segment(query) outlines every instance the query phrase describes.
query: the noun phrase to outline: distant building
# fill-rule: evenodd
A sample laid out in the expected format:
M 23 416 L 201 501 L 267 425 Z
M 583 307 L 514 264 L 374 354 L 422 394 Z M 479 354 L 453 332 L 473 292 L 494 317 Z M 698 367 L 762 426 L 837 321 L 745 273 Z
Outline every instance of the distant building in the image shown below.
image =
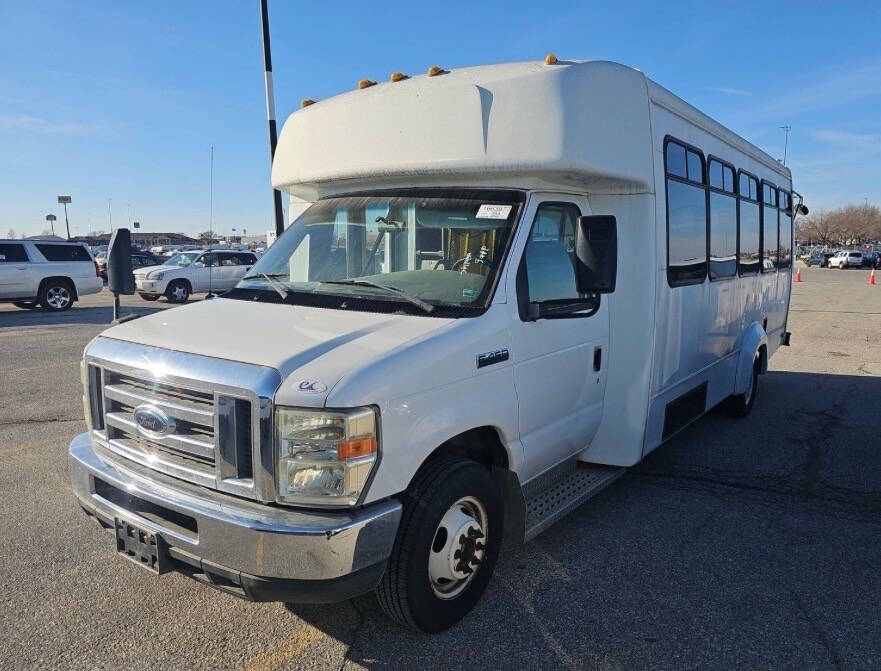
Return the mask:
M 133 231 L 131 233 L 132 243 L 143 248 L 148 248 L 154 246 L 177 245 L 201 245 L 201 240 L 190 237 L 181 233 L 163 232 L 152 233 Z M 92 246 L 109 244 L 110 234 L 104 234 L 96 236 L 79 236 L 71 239 L 74 240 L 84 242 Z

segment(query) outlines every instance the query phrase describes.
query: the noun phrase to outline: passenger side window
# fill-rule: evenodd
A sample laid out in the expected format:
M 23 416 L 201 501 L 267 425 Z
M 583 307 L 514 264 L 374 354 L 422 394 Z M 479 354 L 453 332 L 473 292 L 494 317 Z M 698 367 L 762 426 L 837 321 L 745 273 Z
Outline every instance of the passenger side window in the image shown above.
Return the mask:
M 542 203 L 537 210 L 524 254 L 526 268 L 529 303 L 539 303 L 549 301 L 581 301 L 585 297 L 577 292 L 575 268 L 575 229 L 580 212 L 574 204 L 566 203 Z
M 738 222 L 739 232 L 738 271 L 741 276 L 745 276 L 757 274 L 760 268 L 761 233 L 760 222 L 760 206 L 758 202 L 758 180 L 749 174 L 741 172 L 739 176 L 739 199 Z
M 773 184 L 763 181 L 762 230 L 762 272 L 775 272 L 778 265 L 778 229 L 777 192 L 776 188 Z
M 711 281 L 734 277 L 737 269 L 737 207 L 734 189 L 734 168 L 715 159 L 709 160 L 710 204 L 710 256 L 709 273 Z
M 28 262 L 28 257 L 23 245 L 18 243 L 0 243 L 0 263 L 15 263 Z
M 225 267 L 228 266 L 235 266 L 240 265 L 236 254 L 220 254 L 220 265 Z
M 203 254 L 198 260 L 206 267 L 215 267 L 219 265 L 217 255 L 218 254 Z
M 237 253 L 238 261 L 238 265 L 246 265 L 248 266 L 256 264 L 256 258 L 253 254 L 247 253 Z
M 48 244 L 41 244 L 37 243 L 37 248 L 47 261 L 54 262 L 83 261 L 88 262 L 92 260 L 83 245 Z
M 671 287 L 702 283 L 707 275 L 707 225 L 706 184 L 703 157 L 700 153 L 674 141 L 668 141 L 665 147 L 667 172 L 666 179 L 667 201 L 668 255 L 667 276 Z M 724 175 L 719 171 L 720 183 L 724 185 Z
M 791 202 L 790 193 L 781 190 L 779 193 L 779 225 L 778 268 L 785 269 L 791 268 L 792 260 L 792 223 Z

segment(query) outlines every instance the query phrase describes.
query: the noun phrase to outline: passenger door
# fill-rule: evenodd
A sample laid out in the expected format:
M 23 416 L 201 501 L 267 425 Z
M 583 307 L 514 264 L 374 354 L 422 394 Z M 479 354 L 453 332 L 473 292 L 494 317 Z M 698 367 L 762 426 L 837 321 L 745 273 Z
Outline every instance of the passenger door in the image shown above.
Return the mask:
M 594 308 L 571 314 L 552 315 L 537 320 L 529 315 L 529 303 L 568 299 L 575 303 L 583 303 L 587 297 L 577 294 L 575 277 L 575 234 L 578 216 L 588 213 L 585 198 L 533 197 L 523 219 L 528 222 L 529 232 L 516 272 L 515 287 L 517 302 L 512 318 L 511 337 L 515 387 L 518 400 L 520 437 L 526 453 L 527 468 L 523 476 L 527 479 L 580 452 L 589 446 L 602 418 L 609 331 L 607 297 L 598 298 Z
M 217 254 L 212 252 L 201 255 L 188 269 L 193 288 L 193 292 L 202 292 L 222 290 L 222 278 L 220 275 Z M 196 268 L 196 263 L 202 264 Z
M 4 299 L 21 298 L 29 298 L 35 296 L 36 292 L 33 273 L 30 267 L 27 252 L 23 243 L 11 242 L 0 242 L 0 298 Z

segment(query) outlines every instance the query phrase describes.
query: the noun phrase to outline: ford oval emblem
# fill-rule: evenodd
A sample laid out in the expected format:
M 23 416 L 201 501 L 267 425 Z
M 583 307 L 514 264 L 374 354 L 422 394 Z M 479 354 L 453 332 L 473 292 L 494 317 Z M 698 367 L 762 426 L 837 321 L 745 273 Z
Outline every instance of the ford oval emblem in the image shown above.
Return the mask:
M 136 425 L 138 433 L 148 438 L 157 439 L 164 437 L 173 433 L 176 427 L 174 419 L 170 417 L 159 408 L 151 404 L 141 404 L 134 409 L 133 414 L 133 419 Z
M 307 393 L 322 393 L 327 390 L 327 386 L 319 381 L 309 380 L 304 380 L 299 383 L 298 388 L 301 391 Z

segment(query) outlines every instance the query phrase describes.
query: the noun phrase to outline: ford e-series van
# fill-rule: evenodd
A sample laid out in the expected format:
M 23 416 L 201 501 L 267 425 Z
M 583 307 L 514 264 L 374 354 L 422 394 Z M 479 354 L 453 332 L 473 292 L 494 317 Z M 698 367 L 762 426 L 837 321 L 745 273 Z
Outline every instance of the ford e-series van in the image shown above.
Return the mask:
M 565 62 L 545 60 L 396 77 L 305 106 L 290 116 L 281 134 L 272 172 L 274 186 L 288 193 L 300 214 L 235 288 L 216 298 L 113 326 L 88 344 L 82 367 L 88 433 L 75 438 L 69 448 L 71 480 L 81 506 L 111 532 L 118 552 L 157 573 L 175 570 L 247 599 L 331 603 L 374 590 L 385 612 L 400 623 L 431 633 L 462 619 L 484 592 L 503 544 L 527 541 L 714 406 L 724 403 L 734 416 L 745 416 L 756 402 L 758 382 L 778 346 L 787 344 L 792 255 L 793 193 L 789 169 L 630 67 L 606 62 Z

